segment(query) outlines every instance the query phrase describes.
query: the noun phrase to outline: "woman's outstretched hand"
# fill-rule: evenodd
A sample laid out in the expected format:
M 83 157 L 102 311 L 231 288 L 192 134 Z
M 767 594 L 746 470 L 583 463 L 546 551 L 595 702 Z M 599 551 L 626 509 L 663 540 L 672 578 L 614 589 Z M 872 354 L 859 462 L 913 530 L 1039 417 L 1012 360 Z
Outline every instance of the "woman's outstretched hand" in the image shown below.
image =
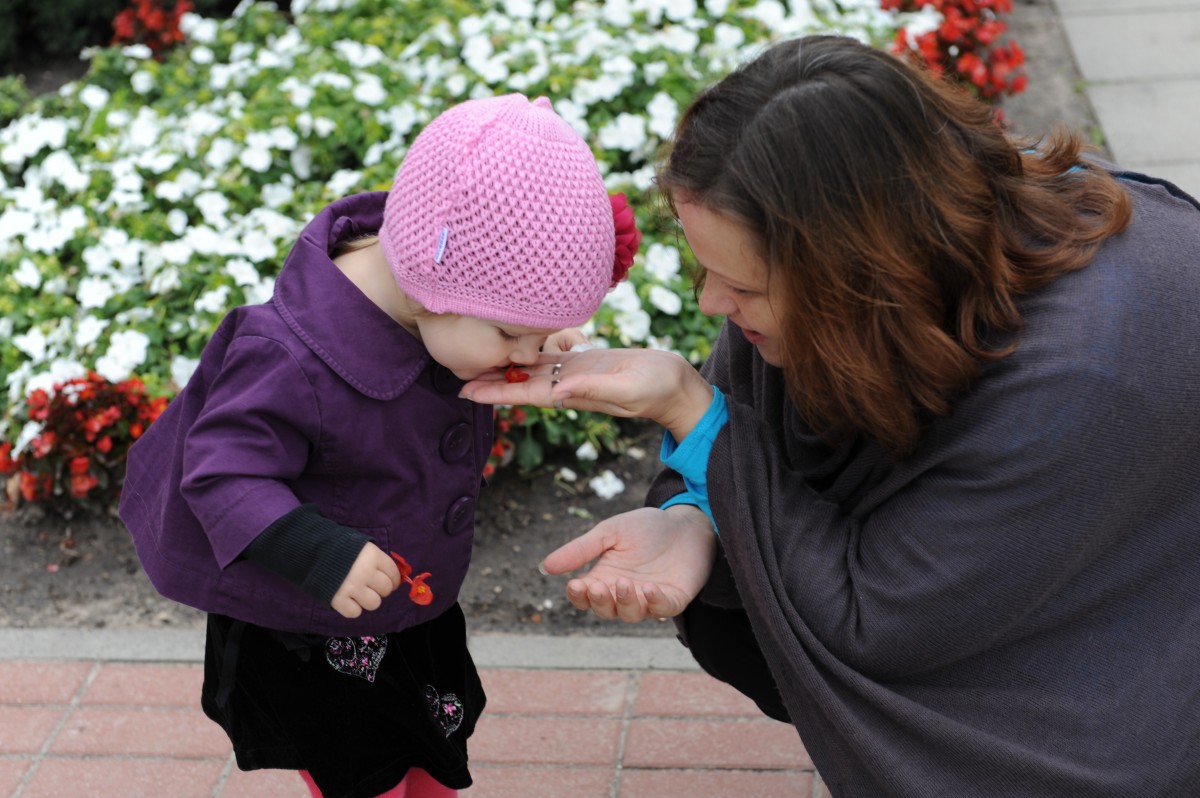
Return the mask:
M 544 352 L 536 365 L 527 369 L 531 378 L 521 382 L 506 383 L 503 373 L 490 372 L 464 385 L 460 395 L 483 404 L 527 405 L 568 408 L 602 413 L 613 416 L 647 418 L 665 427 L 681 441 L 703 416 L 712 400 L 713 390 L 706 380 L 680 355 L 660 350 L 642 349 L 597 349 L 577 352 Z
M 706 516 L 695 506 L 679 505 L 666 510 L 643 508 L 618 515 L 602 522 L 588 532 L 547 555 L 540 567 L 548 574 L 564 574 L 596 561 L 585 575 L 570 580 L 566 586 L 567 597 L 575 608 L 592 611 L 597 617 L 631 622 L 678 616 L 695 597 L 708 579 L 715 558 L 716 536 Z

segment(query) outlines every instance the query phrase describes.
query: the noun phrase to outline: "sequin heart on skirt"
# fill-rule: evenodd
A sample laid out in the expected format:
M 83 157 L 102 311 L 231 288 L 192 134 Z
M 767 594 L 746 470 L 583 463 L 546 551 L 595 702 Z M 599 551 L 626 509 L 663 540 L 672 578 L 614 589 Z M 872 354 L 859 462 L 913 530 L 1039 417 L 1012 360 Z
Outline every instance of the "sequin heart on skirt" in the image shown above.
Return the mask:
M 431 685 L 427 685 L 425 694 L 427 702 L 434 717 L 447 737 L 459 728 L 463 719 L 463 706 L 459 698 L 453 692 L 442 695 Z
M 344 674 L 359 677 L 373 683 L 379 666 L 386 652 L 387 644 L 387 636 L 366 636 L 357 638 L 347 637 L 331 637 L 326 640 L 325 650 L 327 661 L 337 671 Z

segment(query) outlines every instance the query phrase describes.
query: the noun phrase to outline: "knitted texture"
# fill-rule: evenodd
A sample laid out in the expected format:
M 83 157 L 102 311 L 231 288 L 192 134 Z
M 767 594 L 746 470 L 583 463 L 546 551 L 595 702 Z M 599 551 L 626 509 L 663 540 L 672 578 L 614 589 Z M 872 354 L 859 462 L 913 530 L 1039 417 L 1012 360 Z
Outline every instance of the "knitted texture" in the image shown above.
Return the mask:
M 463 102 L 438 115 L 416 138 L 402 162 L 387 200 L 380 240 L 399 287 L 431 312 L 466 315 L 517 325 L 554 329 L 580 325 L 594 314 L 612 282 L 615 250 L 614 216 L 608 194 L 589 147 L 543 96 L 532 103 L 520 93 Z

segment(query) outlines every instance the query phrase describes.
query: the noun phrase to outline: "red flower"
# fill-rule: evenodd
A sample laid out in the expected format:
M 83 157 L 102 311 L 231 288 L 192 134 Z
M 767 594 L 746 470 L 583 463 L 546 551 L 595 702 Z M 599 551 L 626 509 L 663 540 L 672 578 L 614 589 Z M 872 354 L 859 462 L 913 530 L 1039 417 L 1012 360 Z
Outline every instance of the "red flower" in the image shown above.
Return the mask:
M 409 597 L 416 604 L 424 606 L 432 602 L 434 597 L 431 588 L 423 581 L 432 574 L 424 572 L 415 577 L 411 576 L 413 568 L 402 556 L 393 551 L 390 555 L 396 563 L 400 571 L 401 581 L 411 585 Z
M 612 288 L 625 279 L 632 264 L 643 235 L 637 227 L 635 214 L 629 206 L 625 193 L 616 193 L 609 196 L 614 217 L 616 244 Z
M 0 444 L 0 475 L 8 475 L 14 472 L 19 464 L 15 460 L 11 458 L 12 443 L 6 441 Z
M 523 371 L 514 363 L 510 363 L 505 373 L 506 382 L 513 383 L 523 382 L 529 379 L 531 375 L 527 372 Z
M 88 457 L 84 456 L 80 456 L 72 459 L 69 463 L 69 471 L 72 476 L 80 476 L 88 473 L 90 461 Z
M 99 484 L 98 478 L 90 474 L 72 476 L 70 482 L 70 491 L 72 495 L 77 498 L 83 498 L 95 487 Z
M 434 598 L 432 590 L 426 585 L 424 580 L 431 575 L 429 572 L 423 572 L 411 580 L 411 587 L 409 595 L 410 599 L 415 603 L 422 606 L 430 604 Z

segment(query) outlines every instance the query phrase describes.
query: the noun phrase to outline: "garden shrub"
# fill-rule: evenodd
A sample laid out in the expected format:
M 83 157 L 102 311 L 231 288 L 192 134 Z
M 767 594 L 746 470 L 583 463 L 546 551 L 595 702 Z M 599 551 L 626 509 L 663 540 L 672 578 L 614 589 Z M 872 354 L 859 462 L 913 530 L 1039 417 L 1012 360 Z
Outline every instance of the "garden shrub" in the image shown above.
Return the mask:
M 137 376 L 152 396 L 170 397 L 187 381 L 206 342 L 230 307 L 267 300 L 287 251 L 303 224 L 329 201 L 353 192 L 387 189 L 408 145 L 427 122 L 449 105 L 476 96 L 514 91 L 547 96 L 592 146 L 610 191 L 627 193 L 645 235 L 629 279 L 609 294 L 585 331 L 601 346 L 661 346 L 698 363 L 706 357 L 720 322 L 700 314 L 690 285 L 691 256 L 652 192 L 653 162 L 682 108 L 697 91 L 773 38 L 816 31 L 841 32 L 886 48 L 903 25 L 928 23 L 929 13 L 882 11 L 876 0 L 740 1 L 635 0 L 600 2 L 554 0 L 294 0 L 286 13 L 270 3 L 243 2 L 225 19 L 183 16 L 184 45 L 155 52 L 145 44 L 91 48 L 89 74 L 62 91 L 35 100 L 0 132 L 0 371 L 6 397 L 0 437 L 13 444 L 9 457 L 20 458 L 42 428 L 26 411 L 28 396 L 94 373 L 115 385 Z M 572 411 L 500 408 L 494 467 L 510 463 L 531 471 L 553 448 L 619 449 L 621 432 L 611 418 Z

